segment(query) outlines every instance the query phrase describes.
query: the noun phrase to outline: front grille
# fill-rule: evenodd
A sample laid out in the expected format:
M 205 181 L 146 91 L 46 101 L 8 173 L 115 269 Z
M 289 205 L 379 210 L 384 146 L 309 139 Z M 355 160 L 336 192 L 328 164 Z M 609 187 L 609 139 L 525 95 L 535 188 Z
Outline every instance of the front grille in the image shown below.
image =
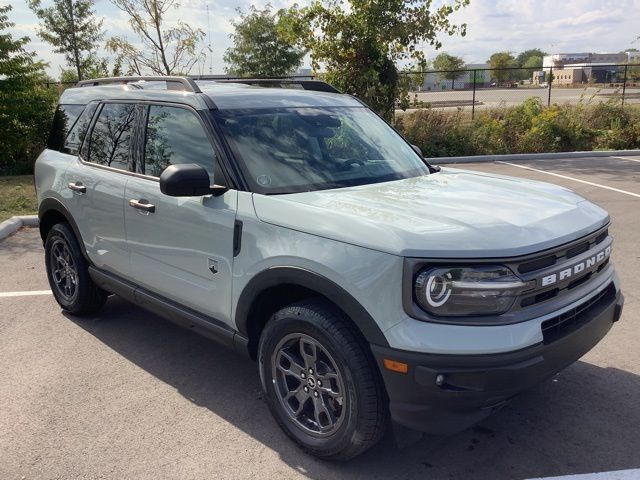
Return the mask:
M 597 232 L 587 237 L 578 243 L 568 248 L 562 248 L 536 259 L 524 262 L 518 265 L 518 272 L 523 274 L 549 267 L 587 251 L 588 250 L 603 242 L 608 237 L 608 228 L 603 231 Z
M 556 317 L 546 321 L 541 324 L 544 342 L 546 344 L 551 343 L 575 331 L 587 323 L 593 318 L 593 314 L 598 312 L 615 299 L 615 288 L 613 283 L 597 294 L 582 304 Z
M 573 266 L 580 256 L 585 260 L 590 251 L 594 255 L 611 243 L 608 239 L 608 229 L 605 227 L 581 239 L 538 255 L 510 265 L 513 270 L 519 272 L 524 282 L 535 281 L 535 287 L 523 293 L 516 304 L 521 310 L 563 295 L 595 278 L 609 263 L 608 258 L 595 268 L 591 268 L 583 266 L 582 270 L 572 272 L 564 280 L 561 278 L 547 285 L 543 284 L 541 280 L 545 275 L 558 274 L 564 268 Z

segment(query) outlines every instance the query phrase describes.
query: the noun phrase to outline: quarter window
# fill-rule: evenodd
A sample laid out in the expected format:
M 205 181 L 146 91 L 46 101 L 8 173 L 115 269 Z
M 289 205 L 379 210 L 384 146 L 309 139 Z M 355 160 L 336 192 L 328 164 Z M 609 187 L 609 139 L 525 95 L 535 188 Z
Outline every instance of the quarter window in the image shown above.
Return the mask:
M 59 105 L 56 110 L 54 117 L 51 131 L 47 147 L 52 150 L 61 151 L 68 133 L 72 129 L 78 118 L 85 108 L 85 105 Z
M 120 104 L 108 103 L 103 105 L 92 131 L 90 141 L 88 161 L 94 163 L 124 170 L 128 170 L 131 162 L 131 150 L 132 136 L 135 120 L 136 105 L 132 103 Z
M 189 163 L 196 163 L 206 169 L 212 179 L 216 160 L 215 152 L 202 125 L 194 113 L 184 108 L 152 105 L 149 110 L 146 132 L 144 163 L 140 165 L 138 173 L 158 177 L 164 169 L 171 165 Z
M 63 148 L 64 152 L 73 155 L 77 155 L 80 149 L 83 140 L 85 136 L 91 120 L 97 107 L 97 103 L 91 103 L 86 107 L 69 132 L 64 143 L 64 147 Z

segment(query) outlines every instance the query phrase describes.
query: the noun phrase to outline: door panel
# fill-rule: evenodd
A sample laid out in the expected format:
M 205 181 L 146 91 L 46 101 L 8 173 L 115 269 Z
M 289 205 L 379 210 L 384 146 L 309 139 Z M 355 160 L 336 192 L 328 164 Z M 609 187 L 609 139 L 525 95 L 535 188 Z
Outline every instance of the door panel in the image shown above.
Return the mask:
M 123 276 L 128 276 L 130 269 L 129 255 L 124 228 L 124 206 L 125 186 L 128 178 L 125 174 L 101 169 L 76 161 L 66 170 L 66 187 L 73 194 L 67 205 L 78 226 L 87 254 L 96 267 L 108 270 Z M 70 185 L 85 186 L 85 192 L 74 191 L 70 189 Z
M 237 203 L 237 191 L 230 191 L 219 197 L 206 196 L 198 197 L 171 197 L 161 194 L 158 181 L 134 177 L 127 182 L 126 190 L 125 223 L 128 243 L 131 254 L 131 275 L 137 284 L 178 303 L 231 325 L 230 318 L 233 250 L 233 234 Z M 129 205 L 130 200 L 155 207 L 152 213 Z
M 161 193 L 158 181 L 148 177 L 159 177 L 164 169 L 170 165 L 185 163 L 197 163 L 208 171 L 212 185 L 217 156 L 203 123 L 195 111 L 173 105 L 149 105 L 146 109 L 146 125 L 141 160 L 133 172 L 147 177 L 129 177 L 125 194 L 125 224 L 128 244 L 131 254 L 131 274 L 136 283 L 155 293 L 216 319 L 230 324 L 233 247 L 233 235 L 237 204 L 237 191 L 230 191 L 219 197 L 208 195 L 197 197 L 171 197 Z

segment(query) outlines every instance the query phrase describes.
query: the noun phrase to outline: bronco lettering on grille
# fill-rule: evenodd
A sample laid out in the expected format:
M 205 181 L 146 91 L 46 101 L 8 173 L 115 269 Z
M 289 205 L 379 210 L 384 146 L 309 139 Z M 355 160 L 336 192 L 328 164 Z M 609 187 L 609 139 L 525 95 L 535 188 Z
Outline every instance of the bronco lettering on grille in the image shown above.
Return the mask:
M 541 278 L 541 286 L 549 286 L 579 274 L 584 271 L 599 265 L 603 262 L 610 256 L 612 248 L 609 246 L 603 250 L 580 262 L 565 268 L 557 272 L 545 276 Z

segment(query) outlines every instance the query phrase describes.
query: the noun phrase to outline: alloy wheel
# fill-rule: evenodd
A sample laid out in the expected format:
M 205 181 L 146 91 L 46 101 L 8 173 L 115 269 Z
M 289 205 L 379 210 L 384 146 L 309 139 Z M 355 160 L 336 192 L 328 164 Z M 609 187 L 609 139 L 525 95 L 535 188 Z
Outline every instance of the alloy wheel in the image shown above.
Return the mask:
M 324 437 L 333 434 L 341 425 L 346 411 L 346 394 L 342 375 L 330 353 L 317 340 L 306 334 L 297 333 L 287 335 L 278 343 L 271 358 L 272 378 L 278 398 L 286 413 L 295 424 L 304 431 L 314 436 Z
M 76 266 L 67 243 L 61 239 L 57 239 L 52 245 L 50 250 L 51 272 L 53 282 L 58 293 L 66 300 L 71 300 L 77 291 L 78 279 L 78 274 Z

